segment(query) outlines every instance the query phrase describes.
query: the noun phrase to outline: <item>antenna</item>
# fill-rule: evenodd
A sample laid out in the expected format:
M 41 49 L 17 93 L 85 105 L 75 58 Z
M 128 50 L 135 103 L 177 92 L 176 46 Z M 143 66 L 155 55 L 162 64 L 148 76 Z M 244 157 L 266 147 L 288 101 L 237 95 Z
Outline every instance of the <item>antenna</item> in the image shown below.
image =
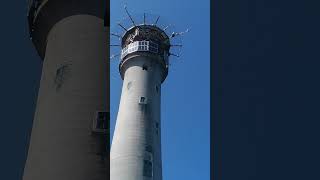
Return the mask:
M 164 28 L 163 31 L 167 30 L 171 25 L 170 23 L 169 25 Z
M 178 44 L 176 45 L 169 45 L 172 47 L 182 47 L 182 44 Z
M 158 23 L 160 16 L 158 16 L 154 24 L 153 23 L 154 26 Z
M 114 33 L 109 33 L 113 36 L 115 36 L 119 38 L 121 38 L 123 37 L 119 35 Z
M 124 8 L 131 21 L 134 26 L 136 26 L 134 21 L 129 13 L 127 9 L 127 6 L 125 4 Z
M 174 53 L 170 53 L 168 54 L 176 57 L 180 57 L 180 55 L 172 54 Z
M 185 33 L 189 32 L 189 28 L 184 31 L 179 32 L 175 30 L 173 24 L 164 22 L 163 18 L 160 18 L 160 15 L 153 15 L 146 13 L 137 14 L 131 15 L 126 5 L 124 5 L 124 10 L 125 18 L 117 23 L 111 31 L 110 35 L 116 38 L 110 39 L 110 51 L 112 55 L 109 58 L 114 59 L 120 58 L 120 61 L 129 54 L 134 53 L 130 51 L 145 51 L 142 46 L 140 49 L 137 47 L 132 47 L 131 43 L 138 41 L 151 41 L 155 38 L 153 33 L 149 33 L 150 31 L 158 33 L 158 37 L 165 37 L 161 43 L 164 43 L 164 46 L 160 44 L 157 48 L 167 47 L 167 56 L 170 57 L 170 61 L 173 58 L 177 58 L 181 57 L 182 42 L 182 38 Z M 169 59 L 168 57 L 165 64 L 169 65 Z M 149 47 L 148 49 L 153 50 L 155 49 Z M 154 41 L 157 42 L 158 40 Z
M 120 54 L 114 54 L 110 56 L 110 59 L 113 59 L 120 56 Z
M 172 32 L 172 33 L 170 37 L 171 38 L 173 38 L 177 36 L 185 34 L 185 33 L 189 32 L 189 29 L 186 30 L 186 31 L 175 33 L 177 32 Z
M 119 23 L 118 24 L 119 26 L 127 32 L 127 29 Z

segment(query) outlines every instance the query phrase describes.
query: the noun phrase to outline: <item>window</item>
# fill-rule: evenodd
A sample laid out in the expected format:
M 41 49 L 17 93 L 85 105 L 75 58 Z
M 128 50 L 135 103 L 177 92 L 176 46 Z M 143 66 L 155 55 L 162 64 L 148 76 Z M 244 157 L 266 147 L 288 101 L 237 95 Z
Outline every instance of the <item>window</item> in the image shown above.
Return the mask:
M 152 177 L 153 175 L 153 171 L 152 162 L 148 160 L 144 160 L 143 169 L 143 175 L 147 177 Z
M 108 112 L 102 111 L 98 111 L 97 110 L 96 115 L 93 122 L 93 132 L 102 133 L 106 133 L 109 128 L 109 123 L 110 113 Z
M 147 104 L 147 101 L 145 97 L 140 97 L 139 104 Z
M 125 57 L 128 54 L 138 51 L 148 51 L 154 53 L 158 53 L 158 44 L 151 41 L 136 41 L 131 43 L 122 49 L 121 54 L 121 58 Z
M 157 84 L 155 87 L 157 94 L 159 91 L 159 86 Z
M 142 69 L 147 71 L 148 70 L 148 66 L 147 65 L 143 65 Z
M 148 103 L 148 99 L 147 98 L 142 96 L 141 98 L 140 96 L 139 103 L 139 104 L 146 105 Z
M 131 80 L 129 83 L 128 81 L 127 88 L 129 90 L 131 88 L 132 84 Z
M 58 91 L 62 86 L 68 77 L 69 73 L 70 75 L 71 70 L 70 65 L 71 67 L 71 63 L 66 63 L 59 67 L 56 71 L 56 73 L 54 81 L 56 87 L 56 91 Z

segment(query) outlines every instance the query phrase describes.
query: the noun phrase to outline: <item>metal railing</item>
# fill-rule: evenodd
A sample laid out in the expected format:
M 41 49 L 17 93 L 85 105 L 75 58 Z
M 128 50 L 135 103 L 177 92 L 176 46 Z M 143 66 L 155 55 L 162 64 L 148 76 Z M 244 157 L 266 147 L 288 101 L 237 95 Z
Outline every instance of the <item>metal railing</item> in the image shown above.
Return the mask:
M 136 41 L 132 43 L 131 43 L 122 49 L 121 54 L 121 59 L 122 59 L 129 54 L 135 52 L 149 52 L 157 54 L 158 52 L 158 44 L 155 43 L 151 41 Z

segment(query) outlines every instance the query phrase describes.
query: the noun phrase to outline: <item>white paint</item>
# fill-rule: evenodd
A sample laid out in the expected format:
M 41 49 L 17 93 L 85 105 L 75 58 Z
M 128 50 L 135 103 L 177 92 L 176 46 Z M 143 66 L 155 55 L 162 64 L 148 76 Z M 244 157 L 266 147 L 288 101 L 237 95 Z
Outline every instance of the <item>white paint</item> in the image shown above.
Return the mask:
M 122 91 L 117 120 L 110 153 L 110 180 L 162 180 L 161 144 L 161 130 L 160 111 L 161 89 L 161 83 L 164 77 L 165 69 L 159 61 L 145 54 L 139 53 L 135 53 L 135 55 L 130 54 L 123 63 L 120 69 L 124 77 Z M 152 177 L 146 177 L 143 173 L 144 160 L 150 160 L 153 166 L 152 171 Z M 145 97 L 145 104 L 139 103 L 142 96 Z M 147 66 L 147 70 L 143 70 L 143 66 Z M 152 153 L 147 151 L 152 147 Z M 128 83 L 131 83 L 130 88 L 128 88 Z

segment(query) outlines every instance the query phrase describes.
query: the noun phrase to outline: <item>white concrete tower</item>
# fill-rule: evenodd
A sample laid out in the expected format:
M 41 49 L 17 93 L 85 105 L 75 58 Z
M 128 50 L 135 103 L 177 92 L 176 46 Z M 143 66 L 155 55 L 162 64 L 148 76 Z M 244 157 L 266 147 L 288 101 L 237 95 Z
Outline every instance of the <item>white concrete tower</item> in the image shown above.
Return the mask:
M 127 29 L 123 27 L 126 31 L 121 40 L 121 61 L 119 65 L 119 69 L 123 82 L 122 91 L 117 120 L 110 153 L 110 180 L 162 180 L 161 140 L 161 120 L 160 116 L 161 84 L 165 80 L 168 73 L 168 58 L 170 46 L 170 39 L 164 30 L 153 24 L 149 25 L 145 23 L 138 25 L 131 19 L 134 26 Z

